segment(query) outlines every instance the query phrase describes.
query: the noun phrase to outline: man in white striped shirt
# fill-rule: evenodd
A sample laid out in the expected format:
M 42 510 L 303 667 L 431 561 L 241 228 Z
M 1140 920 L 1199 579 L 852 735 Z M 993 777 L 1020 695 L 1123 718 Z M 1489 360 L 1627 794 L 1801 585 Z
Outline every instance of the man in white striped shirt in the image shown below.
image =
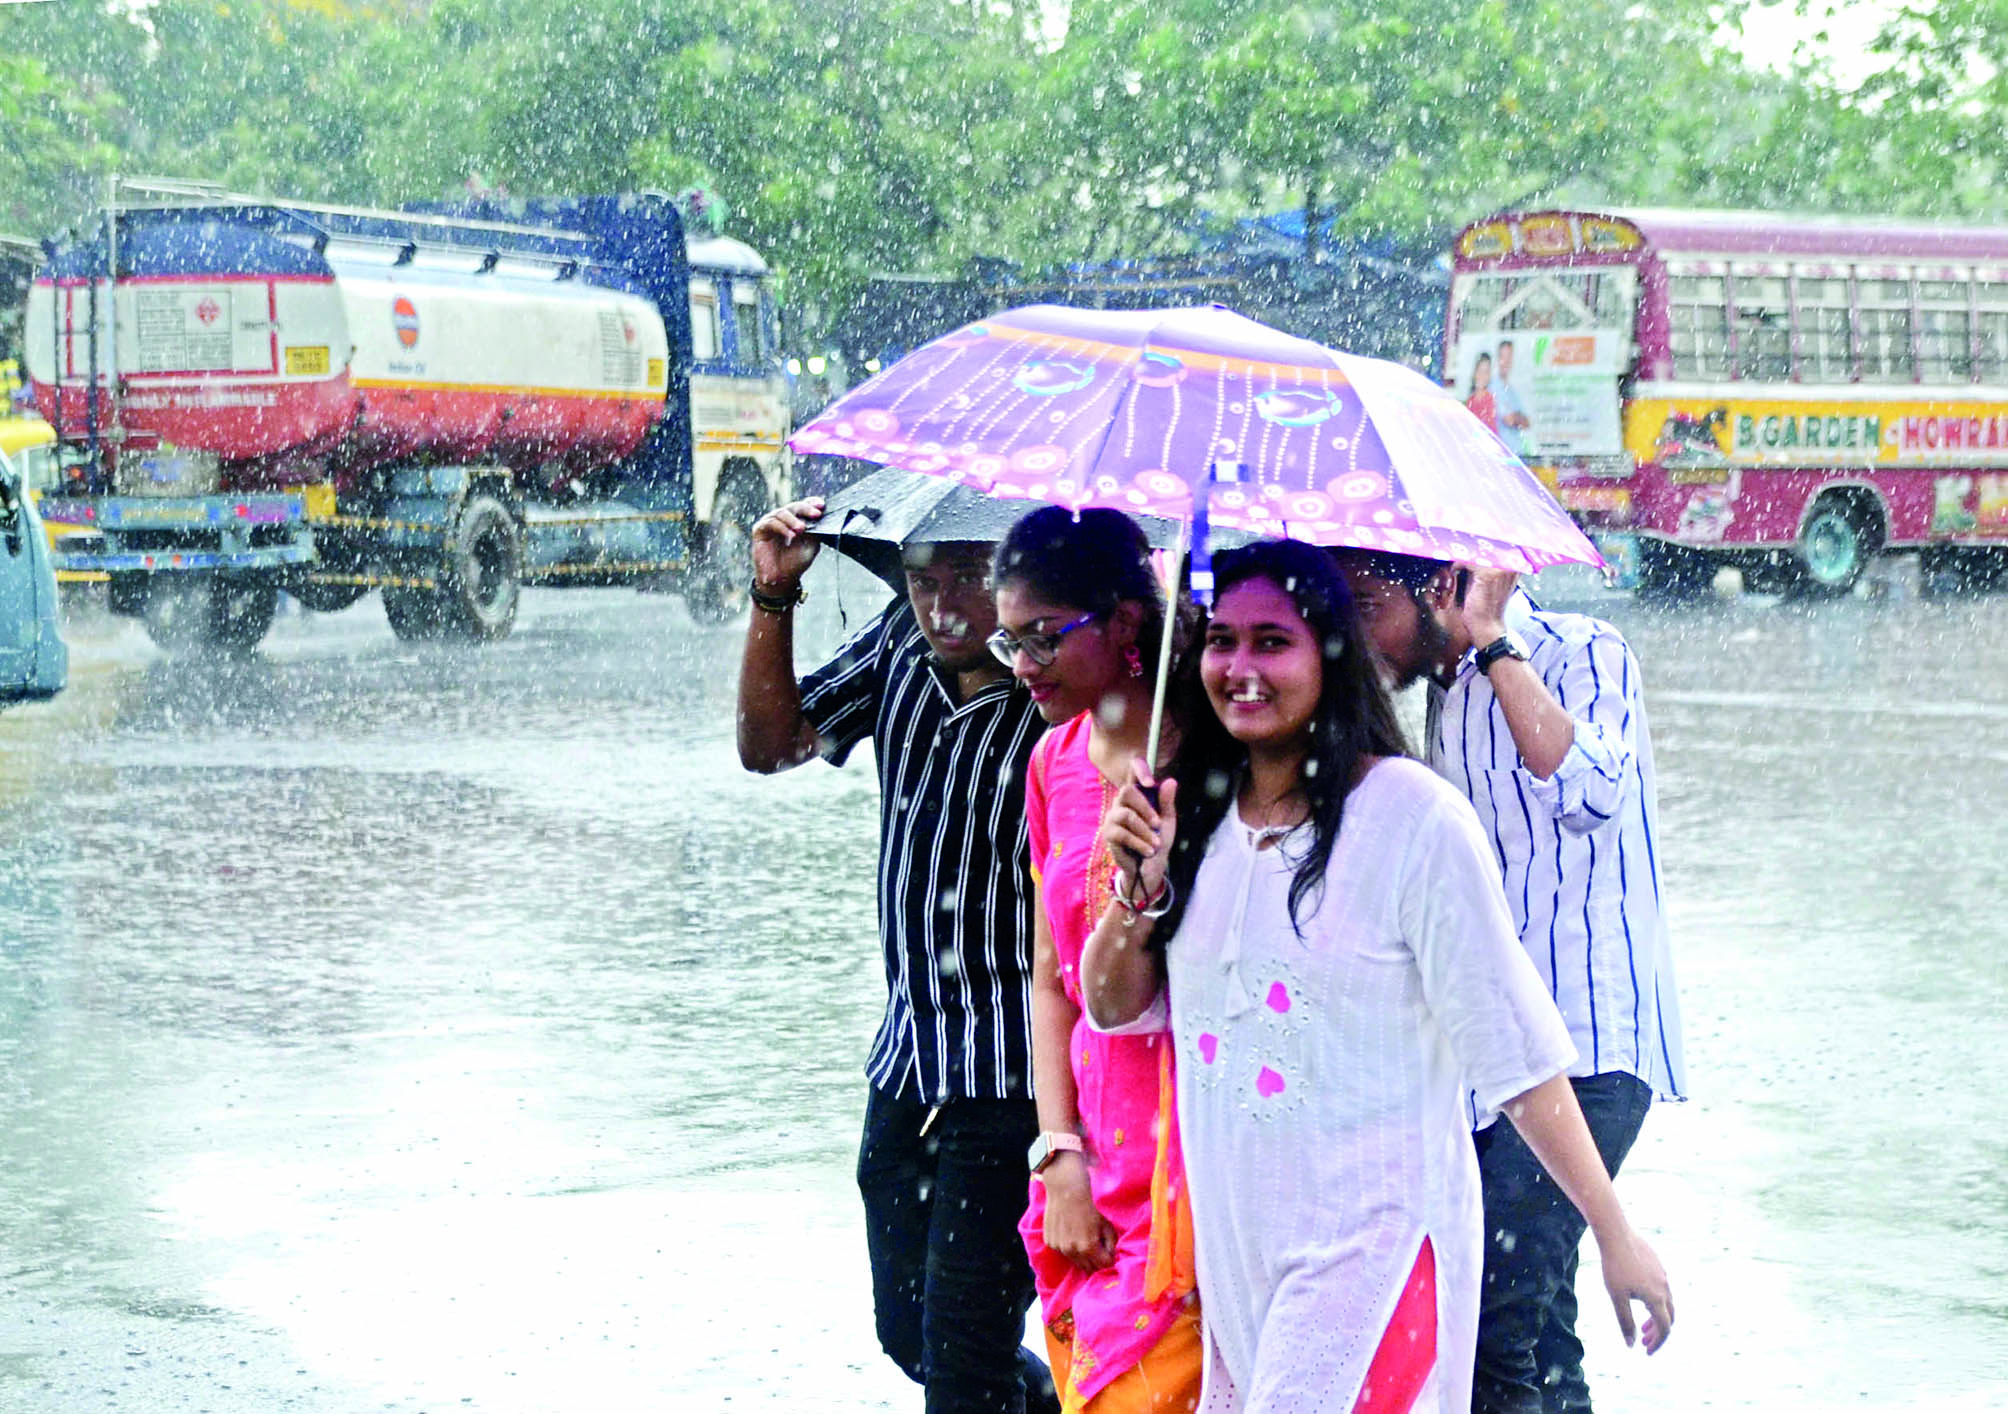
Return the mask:
M 1584 615 L 1542 612 L 1507 571 L 1465 571 L 1442 562 L 1373 552 L 1341 551 L 1365 624 L 1397 687 L 1427 678 L 1430 696 L 1425 745 L 1430 764 L 1469 796 L 1493 845 L 1519 935 L 1557 1002 L 1579 1053 L 1570 1072 L 1579 1103 L 1613 1177 L 1634 1141 L 1653 1098 L 1685 1098 L 1680 1028 L 1661 889 L 1655 779 L 1638 662 L 1615 627 Z M 1475 1113 L 1488 1235 L 1473 1414 L 1574 1414 L 1591 1409 L 1575 1326 L 1574 1278 L 1583 1222 L 1509 1126 Z

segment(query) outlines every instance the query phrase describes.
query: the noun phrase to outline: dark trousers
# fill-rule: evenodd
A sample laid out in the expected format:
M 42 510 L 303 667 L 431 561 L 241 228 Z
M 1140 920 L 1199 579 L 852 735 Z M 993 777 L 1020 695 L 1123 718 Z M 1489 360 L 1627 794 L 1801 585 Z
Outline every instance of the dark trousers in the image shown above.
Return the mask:
M 1587 1224 L 1505 1118 L 1475 1135 L 1483 1190 L 1486 1238 L 1472 1414 L 1588 1414 L 1591 1404 L 1582 1368 L 1583 1347 L 1576 1336 L 1578 1249 Z M 1614 1178 L 1638 1134 L 1652 1099 L 1650 1087 L 1631 1074 L 1609 1073 L 1571 1081 L 1604 1165 Z
M 1032 1101 L 954 1099 L 942 1106 L 923 1138 L 930 1106 L 914 1098 L 894 1098 L 874 1090 L 868 1104 L 857 1174 L 865 1209 L 878 1338 L 886 1354 L 926 1390 L 927 1414 L 1033 1414 L 1056 1408 L 1045 1366 L 1021 1347 L 1026 1313 L 1035 1295 L 1032 1275 L 1017 1224 L 1027 1206 L 1027 1151 L 1039 1129 Z

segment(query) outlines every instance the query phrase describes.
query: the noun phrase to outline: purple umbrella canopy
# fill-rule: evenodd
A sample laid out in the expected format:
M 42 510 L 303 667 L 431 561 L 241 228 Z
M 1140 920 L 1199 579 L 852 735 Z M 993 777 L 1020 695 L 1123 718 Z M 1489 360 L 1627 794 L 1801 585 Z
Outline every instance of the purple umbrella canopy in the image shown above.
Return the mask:
M 1196 490 L 1205 489 L 1210 524 L 1323 544 L 1360 546 L 1525 572 L 1564 562 L 1603 564 L 1594 547 L 1517 457 L 1450 393 L 1402 365 L 1346 354 L 1277 331 L 1221 306 L 1113 312 L 1045 305 L 1010 310 L 937 339 L 842 396 L 789 439 L 797 452 L 842 455 L 948 478 L 993 495 L 1175 518 L 1192 517 Z

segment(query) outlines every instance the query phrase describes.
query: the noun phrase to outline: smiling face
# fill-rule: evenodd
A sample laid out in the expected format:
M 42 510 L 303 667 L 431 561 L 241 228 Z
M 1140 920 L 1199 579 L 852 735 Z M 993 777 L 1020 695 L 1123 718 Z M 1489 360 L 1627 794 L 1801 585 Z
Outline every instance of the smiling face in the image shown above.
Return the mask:
M 1025 685 L 1043 719 L 1054 724 L 1068 721 L 1083 711 L 1101 707 L 1127 674 L 1120 641 L 1126 619 L 1123 606 L 1112 616 L 1094 619 L 1065 633 L 1059 640 L 1050 664 L 1039 664 L 1022 648 L 1012 657 L 1011 672 Z M 998 627 L 1015 639 L 1055 634 L 1081 618 L 1086 610 L 1042 599 L 1021 580 L 1005 580 L 995 591 Z
M 1213 709 L 1230 735 L 1252 751 L 1300 749 L 1306 743 L 1323 686 L 1322 653 L 1315 633 L 1283 588 L 1267 578 L 1253 578 L 1234 585 L 1220 596 L 1206 632 L 1200 667 L 1202 683 Z
M 907 594 L 924 637 L 938 660 L 950 672 L 963 673 L 995 666 L 985 642 L 997 625 L 996 608 L 991 589 L 991 546 L 979 544 L 946 544 L 909 548 L 905 573 Z

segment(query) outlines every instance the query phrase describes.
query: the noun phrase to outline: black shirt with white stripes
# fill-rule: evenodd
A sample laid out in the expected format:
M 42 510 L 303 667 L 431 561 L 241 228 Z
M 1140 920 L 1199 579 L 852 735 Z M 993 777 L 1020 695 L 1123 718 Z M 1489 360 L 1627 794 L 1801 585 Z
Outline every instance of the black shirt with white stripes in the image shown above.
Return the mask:
M 865 1067 L 875 1089 L 937 1103 L 953 1098 L 1030 1098 L 1031 1088 L 1030 997 L 1035 899 L 1030 878 L 1024 795 L 1027 761 L 1045 726 L 1028 696 L 1008 680 L 987 684 L 961 701 L 954 678 L 935 661 L 910 606 L 902 597 L 847 643 L 832 660 L 801 680 L 803 713 L 820 737 L 825 758 L 839 765 L 867 735 L 873 740 L 882 797 L 878 892 L 879 924 L 889 993 L 886 1012 Z

